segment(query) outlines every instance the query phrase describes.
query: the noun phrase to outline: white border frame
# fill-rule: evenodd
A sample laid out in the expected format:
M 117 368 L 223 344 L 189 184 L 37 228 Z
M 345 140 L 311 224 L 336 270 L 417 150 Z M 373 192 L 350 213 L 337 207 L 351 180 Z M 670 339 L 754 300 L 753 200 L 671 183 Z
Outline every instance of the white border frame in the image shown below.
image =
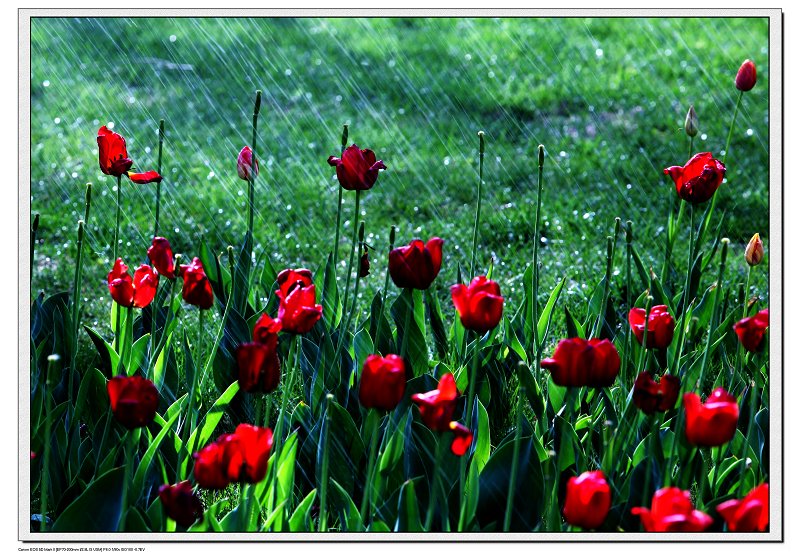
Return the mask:
M 19 479 L 18 540 L 25 542 L 217 542 L 379 542 L 631 542 L 644 541 L 667 542 L 782 542 L 784 534 L 784 489 L 783 326 L 783 73 L 783 13 L 781 9 L 512 9 L 491 10 L 479 9 L 362 9 L 356 10 L 326 9 L 301 10 L 293 9 L 149 9 L 19 9 L 19 122 L 19 203 L 19 301 L 18 314 L 19 336 Z M 770 316 L 770 508 L 770 533 L 669 533 L 405 533 L 42 533 L 30 531 L 30 459 L 30 365 L 28 356 L 30 349 L 30 130 L 27 124 L 30 120 L 30 19 L 36 17 L 115 17 L 124 16 L 147 17 L 187 17 L 187 11 L 194 17 L 360 17 L 377 16 L 400 17 L 408 16 L 437 17 L 692 17 L 764 17 L 769 19 L 769 56 L 770 78 L 769 106 Z

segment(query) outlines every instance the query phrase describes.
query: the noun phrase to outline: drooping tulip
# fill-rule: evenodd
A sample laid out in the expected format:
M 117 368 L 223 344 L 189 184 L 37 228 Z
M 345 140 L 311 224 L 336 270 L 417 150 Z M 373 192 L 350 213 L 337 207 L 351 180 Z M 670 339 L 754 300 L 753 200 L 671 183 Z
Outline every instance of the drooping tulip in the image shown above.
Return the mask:
M 714 194 L 722 183 L 727 168 L 709 152 L 695 154 L 684 166 L 672 166 L 664 169 L 664 173 L 670 176 L 675 183 L 678 196 L 682 199 L 693 204 L 698 204 L 708 201 Z

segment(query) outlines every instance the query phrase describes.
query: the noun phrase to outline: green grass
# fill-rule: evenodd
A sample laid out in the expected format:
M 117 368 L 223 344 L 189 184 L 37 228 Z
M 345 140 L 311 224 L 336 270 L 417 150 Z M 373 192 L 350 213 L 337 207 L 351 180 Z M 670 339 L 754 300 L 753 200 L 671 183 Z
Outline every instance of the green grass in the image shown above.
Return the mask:
M 729 171 L 717 206 L 726 213 L 722 234 L 732 239 L 729 280 L 744 282 L 743 247 L 758 230 L 768 247 L 768 122 L 769 61 L 767 20 L 751 19 L 327 19 L 70 19 L 33 19 L 31 31 L 31 212 L 42 214 L 31 291 L 51 293 L 72 287 L 76 222 L 83 215 L 83 184 L 93 182 L 95 191 L 84 272 L 85 317 L 107 328 L 109 300 L 106 285 L 114 223 L 115 181 L 99 171 L 95 138 L 98 127 L 111 121 L 127 139 L 129 152 L 140 170 L 156 167 L 158 119 L 165 118 L 167 133 L 163 170 L 162 228 L 176 252 L 197 256 L 202 234 L 217 253 L 240 243 L 246 227 L 247 186 L 236 174 L 236 153 L 249 141 L 254 90 L 264 90 L 258 143 L 262 172 L 257 182 L 256 255 L 266 250 L 275 268 L 306 266 L 316 271 L 332 248 L 338 185 L 325 159 L 339 150 L 342 123 L 350 123 L 350 141 L 374 150 L 389 168 L 361 201 L 374 272 L 361 291 L 365 301 L 382 285 L 389 226 L 398 225 L 398 243 L 436 235 L 445 239 L 445 260 L 439 290 L 456 281 L 456 263 L 469 263 L 477 179 L 477 130 L 485 130 L 487 143 L 480 266 L 495 258 L 495 277 L 516 309 L 522 273 L 532 258 L 531 240 L 541 237 L 542 285 L 548 290 L 562 275 L 569 277 L 564 301 L 580 309 L 605 270 L 605 237 L 612 232 L 614 217 L 633 220 L 642 258 L 661 270 L 667 212 L 675 189 L 662 168 L 687 161 L 689 146 L 681 127 L 690 102 L 698 109 L 701 133 L 695 151 L 722 151 L 737 93 L 732 81 L 741 62 L 748 57 L 758 64 L 758 85 L 744 98 L 727 163 Z M 143 260 L 152 232 L 156 188 L 123 181 L 124 215 L 120 255 L 133 265 Z M 532 230 L 536 185 L 536 148 L 541 143 L 547 148 L 542 228 L 536 235 Z M 339 272 L 344 276 L 353 216 L 353 195 L 346 191 Z M 676 243 L 676 260 L 682 275 L 688 235 Z M 766 297 L 766 273 L 753 275 L 761 297 Z

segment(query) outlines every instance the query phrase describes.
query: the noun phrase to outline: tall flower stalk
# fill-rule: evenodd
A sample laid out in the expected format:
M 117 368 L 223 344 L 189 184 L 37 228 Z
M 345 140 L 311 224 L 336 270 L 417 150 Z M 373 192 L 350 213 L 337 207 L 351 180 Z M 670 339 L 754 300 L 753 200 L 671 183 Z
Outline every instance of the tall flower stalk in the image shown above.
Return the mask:
M 485 152 L 484 131 L 478 131 L 479 143 L 479 176 L 477 201 L 474 225 L 473 234 L 472 252 L 470 270 L 471 277 L 476 275 L 475 267 L 476 263 L 477 248 L 479 235 L 480 218 L 482 199 L 483 171 L 484 154 Z
M 338 259 L 340 238 L 341 220 L 343 193 L 344 189 L 339 182 L 338 195 L 337 214 L 335 235 L 334 248 L 334 255 L 333 259 L 334 269 L 338 264 Z M 348 125 L 344 123 L 341 138 L 341 151 L 343 155 L 347 145 L 349 132 Z
M 538 339 L 538 303 L 539 281 L 539 266 L 538 262 L 539 246 L 540 215 L 541 209 L 543 186 L 543 169 L 545 154 L 543 145 L 539 145 L 538 150 L 538 157 L 537 202 L 534 225 L 533 236 L 533 261 L 532 280 L 530 297 L 531 311 L 530 321 L 532 332 L 532 336 L 533 344 L 531 354 L 536 359 L 537 372 L 536 377 L 538 377 L 538 362 L 541 356 L 540 351 L 541 340 Z
M 159 122 L 159 141 L 157 165 L 157 173 L 162 177 L 162 158 L 163 144 L 165 132 L 165 122 L 163 118 Z M 158 181 L 156 188 L 156 204 L 154 230 L 153 237 L 157 237 L 159 229 L 160 208 L 161 190 L 161 181 Z
M 262 93 L 261 90 L 257 90 L 256 95 L 252 120 L 252 168 L 254 172 L 250 173 L 248 179 L 249 194 L 248 197 L 248 237 L 252 244 L 254 223 L 254 199 L 255 181 L 257 174 L 257 138 L 258 118 L 260 110 Z

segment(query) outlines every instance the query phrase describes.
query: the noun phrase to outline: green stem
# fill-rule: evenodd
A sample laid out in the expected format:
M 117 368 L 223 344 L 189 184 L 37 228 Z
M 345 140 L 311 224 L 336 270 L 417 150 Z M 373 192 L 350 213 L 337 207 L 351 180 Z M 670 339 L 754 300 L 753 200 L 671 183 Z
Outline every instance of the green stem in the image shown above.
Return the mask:
M 115 331 L 114 348 L 118 355 L 121 350 L 122 344 L 120 336 L 121 334 L 121 318 L 122 306 L 115 302 L 111 303 L 116 306 L 115 319 Z M 120 365 L 118 364 L 116 373 L 120 373 Z
M 327 401 L 324 420 L 324 436 L 322 440 L 323 448 L 321 471 L 320 504 L 319 532 L 327 532 L 327 488 L 328 484 L 329 456 L 330 422 L 330 407 L 333 400 L 333 395 L 329 393 L 326 397 Z
M 252 159 L 250 177 L 248 180 L 249 191 L 248 216 L 248 228 L 249 238 L 253 239 L 254 217 L 254 186 L 257 175 L 257 135 L 258 119 L 261 101 L 261 91 L 257 89 L 252 122 Z
M 356 190 L 355 211 L 353 219 L 353 225 L 352 246 L 347 271 L 345 295 L 343 303 L 343 309 L 346 309 L 349 298 L 352 270 L 354 258 L 358 241 L 358 232 L 360 209 L 361 190 Z
M 45 430 L 43 458 L 41 474 L 41 490 L 40 529 L 43 533 L 46 529 L 46 515 L 48 508 L 49 474 L 51 446 L 51 418 L 52 408 L 51 379 L 57 375 L 60 358 L 56 353 L 48 357 L 48 363 L 43 393 L 45 401 Z
M 504 533 L 510 531 L 511 520 L 516 488 L 516 481 L 518 472 L 520 447 L 521 443 L 522 415 L 523 402 L 525 401 L 525 388 L 520 385 L 517 406 L 516 425 L 511 468 L 508 491 L 503 528 Z
M 166 320 L 164 324 L 163 332 L 161 337 L 156 345 L 155 351 L 151 352 L 151 367 L 154 368 L 158 356 L 166 344 L 167 340 L 166 330 L 173 317 L 172 307 L 173 307 L 174 290 L 177 283 L 177 279 L 170 280 L 170 288 L 168 298 L 167 300 L 168 304 Z M 154 314 L 158 309 L 156 308 L 152 308 Z M 155 332 L 151 330 L 151 336 L 155 334 Z M 179 260 L 176 255 L 176 265 Z
M 133 343 L 133 307 L 126 308 L 125 325 L 125 338 L 124 343 L 122 346 L 122 352 L 121 359 L 123 366 L 124 364 L 126 374 L 130 376 L 136 371 L 129 370 L 129 364 L 131 348 Z
M 436 436 L 436 448 L 434 465 L 434 469 L 432 473 L 431 486 L 429 491 L 430 497 L 424 528 L 424 532 L 430 532 L 432 526 L 434 513 L 436 506 L 437 500 L 435 487 L 437 482 L 441 467 L 441 463 L 443 456 L 443 451 L 446 445 L 441 439 L 441 436 Z
M 365 529 L 371 521 L 373 493 L 372 487 L 374 480 L 376 458 L 377 456 L 377 441 L 379 432 L 380 418 L 376 416 L 376 420 L 373 421 L 373 426 L 371 430 L 370 441 L 370 449 L 366 482 L 360 509 L 360 513 Z
M 605 320 L 605 314 L 609 293 L 613 259 L 613 242 L 612 237 L 608 236 L 607 239 L 607 249 L 606 268 L 605 281 L 603 293 L 602 303 L 596 324 L 592 336 L 596 338 L 601 334 L 603 325 Z
M 84 237 L 85 221 L 80 220 L 78 224 L 77 247 L 76 262 L 73 289 L 72 302 L 72 347 L 69 379 L 68 388 L 68 397 L 69 405 L 74 405 L 73 398 L 73 393 L 76 370 L 76 364 L 78 348 L 81 288 L 83 241 Z M 70 426 L 73 425 L 75 416 L 70 418 Z
M 116 211 L 115 228 L 113 244 L 113 255 L 112 262 L 116 262 L 117 258 L 118 250 L 119 234 L 121 214 L 121 197 L 122 193 L 121 188 L 121 175 L 117 177 L 117 198 Z
M 482 198 L 483 169 L 484 153 L 484 133 L 480 131 L 478 132 L 479 140 L 479 172 L 478 193 L 473 234 L 472 254 L 470 272 L 472 277 L 474 277 L 476 273 L 475 266 L 479 232 L 480 217 Z
M 713 335 L 717 327 L 717 311 L 719 304 L 720 293 L 723 287 L 723 280 L 728 249 L 729 241 L 726 237 L 721 240 L 722 247 L 719 271 L 714 296 L 714 301 L 712 311 L 711 321 L 707 339 L 706 348 L 703 355 L 700 375 L 697 386 L 702 390 L 708 363 L 708 359 L 711 347 Z
M 36 237 L 39 225 L 40 216 L 37 212 L 33 218 L 31 226 L 30 241 L 30 275 L 29 279 L 32 281 L 33 270 L 34 264 L 34 257 L 36 241 Z
M 162 169 L 162 156 L 164 137 L 164 119 L 159 120 L 159 142 L 157 164 L 157 172 L 161 177 Z M 160 212 L 161 186 L 162 179 L 157 182 L 156 189 L 156 199 L 155 220 L 153 238 L 158 236 Z
M 384 286 L 381 298 L 381 308 L 376 328 L 376 332 L 374 341 L 376 350 L 378 353 L 378 347 L 383 320 L 383 318 L 389 283 L 390 273 L 387 265 L 385 273 Z M 389 249 L 387 253 L 390 253 L 394 248 L 396 230 L 396 226 L 392 225 L 390 231 L 390 236 Z
M 334 263 L 334 270 L 338 264 L 338 258 L 340 238 L 341 219 L 343 195 L 343 188 L 340 182 L 338 190 L 338 194 L 337 215 L 334 248 L 333 265 Z M 348 125 L 344 123 L 343 128 L 341 149 L 342 155 L 345 151 L 348 138 Z
M 750 381 L 750 404 L 748 425 L 745 439 L 744 448 L 740 469 L 738 494 L 741 499 L 746 493 L 745 479 L 747 468 L 747 458 L 751 445 L 751 436 L 754 422 L 756 401 L 757 389 L 755 381 Z M 744 375 L 743 369 L 741 374 Z
M 543 178 L 544 148 L 539 144 L 538 152 L 537 203 L 533 235 L 533 259 L 532 282 L 530 299 L 531 305 L 531 321 L 532 339 L 533 345 L 531 355 L 537 355 L 539 351 L 539 346 L 542 342 L 538 338 L 538 305 L 539 283 L 539 265 L 538 261 L 539 247 L 540 216 L 543 187 Z
M 632 257 L 633 223 L 629 219 L 626 223 L 626 308 L 629 312 L 632 307 L 632 272 L 631 261 Z M 631 353 L 631 328 L 626 326 L 625 343 L 625 357 L 622 366 L 622 372 L 621 377 L 625 385 L 630 385 L 628 375 L 628 365 Z
M 650 434 L 650 446 L 647 459 L 655 459 L 655 450 L 656 442 L 655 437 L 659 435 L 658 430 L 657 412 L 651 416 L 649 428 Z M 641 496 L 642 505 L 648 505 L 645 503 L 650 501 L 651 478 L 652 474 L 651 467 L 648 467 L 645 473 L 644 489 Z
M 472 422 L 473 410 L 477 379 L 479 364 L 479 357 L 481 345 L 481 337 L 476 333 L 475 338 L 473 355 L 471 361 L 471 367 L 468 388 L 468 395 L 465 410 L 465 416 L 464 421 L 467 428 L 472 430 Z M 459 531 L 465 527 L 464 523 L 466 519 L 464 516 L 465 511 L 464 504 L 465 475 L 467 462 L 470 456 L 468 451 L 463 458 L 459 460 L 459 486 L 460 510 Z
M 338 341 L 335 356 L 339 356 L 344 344 L 344 340 L 349 329 L 356 309 L 360 284 L 360 273 L 356 273 L 354 292 L 352 303 L 346 319 L 345 326 L 341 331 Z M 358 236 L 360 248 L 360 252 L 363 252 L 364 246 L 363 240 L 364 236 L 365 224 L 362 220 L 358 232 Z
M 740 91 L 737 100 L 734 111 L 726 141 L 725 152 L 723 156 L 722 163 L 724 164 L 728 154 L 732 137 L 733 130 L 743 96 L 744 91 Z
M 747 317 L 748 309 L 749 290 L 751 278 L 752 266 L 748 265 L 748 269 L 746 277 L 746 283 L 745 283 L 743 307 L 742 318 L 743 319 Z
M 637 370 L 634 370 L 636 374 L 645 370 L 646 359 L 647 355 L 647 339 L 649 315 L 652 307 L 653 297 L 648 295 L 646 303 L 644 327 L 641 351 L 638 363 Z
M 410 308 L 406 314 L 404 321 L 403 335 L 400 356 L 408 362 L 410 362 L 408 355 L 408 345 L 410 334 L 409 332 L 411 324 L 411 318 L 414 313 L 414 307 L 415 305 L 413 288 L 406 288 L 405 291 L 409 301 Z

